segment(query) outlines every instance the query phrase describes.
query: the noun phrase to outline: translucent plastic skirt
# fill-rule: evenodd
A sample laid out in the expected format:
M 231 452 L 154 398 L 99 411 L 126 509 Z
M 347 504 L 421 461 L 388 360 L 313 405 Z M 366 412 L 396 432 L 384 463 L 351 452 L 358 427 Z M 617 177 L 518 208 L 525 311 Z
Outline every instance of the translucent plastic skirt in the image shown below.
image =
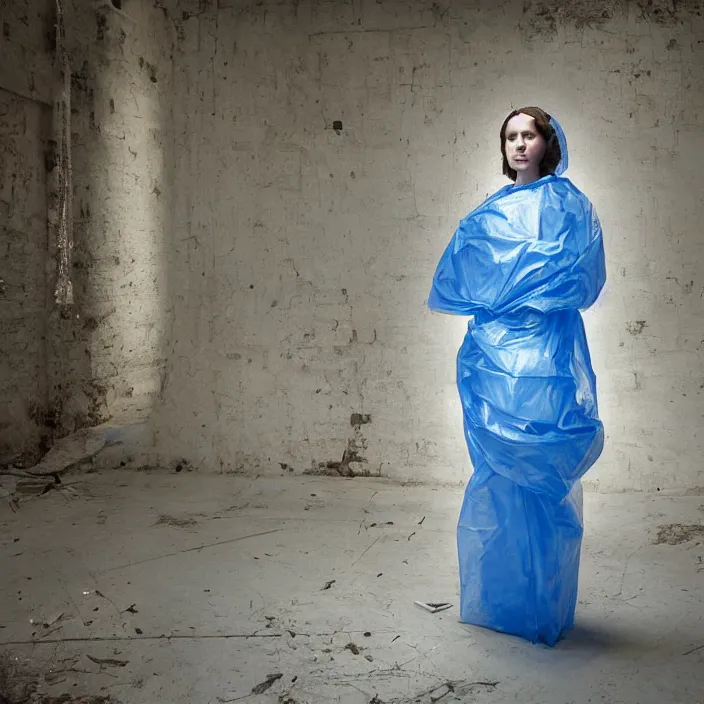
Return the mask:
M 603 427 L 598 418 L 595 384 L 581 316 L 577 309 L 544 313 L 525 310 L 497 317 L 479 314 L 471 321 L 457 360 L 457 381 L 463 409 L 465 433 L 474 470 L 465 493 L 458 526 L 458 542 L 461 594 L 461 620 L 553 646 L 574 624 L 583 523 L 580 477 L 595 463 L 603 448 Z

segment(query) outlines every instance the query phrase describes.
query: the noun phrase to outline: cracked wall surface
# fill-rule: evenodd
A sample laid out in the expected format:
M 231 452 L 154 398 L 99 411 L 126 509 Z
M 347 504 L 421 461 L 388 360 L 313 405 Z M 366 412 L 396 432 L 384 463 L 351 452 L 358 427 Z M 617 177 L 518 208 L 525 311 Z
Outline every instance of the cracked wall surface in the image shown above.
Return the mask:
M 605 294 L 587 319 L 608 438 L 604 456 L 588 481 L 601 489 L 662 489 L 701 486 L 703 362 L 702 320 L 704 239 L 699 222 L 703 196 L 697 185 L 703 144 L 704 78 L 701 2 L 562 3 L 539 0 L 464 3 L 383 0 L 274 2 L 196 0 L 175 5 L 174 216 L 169 249 L 170 345 L 163 401 L 155 417 L 156 457 L 163 462 L 184 458 L 202 469 L 259 472 L 348 470 L 409 480 L 463 481 L 469 470 L 454 379 L 454 358 L 465 328 L 464 320 L 431 314 L 424 306 L 434 266 L 460 218 L 502 184 L 497 134 L 502 119 L 513 106 L 538 103 L 556 115 L 565 127 L 571 149 L 570 177 L 594 200 L 604 225 L 610 278 Z M 352 414 L 367 414 L 371 422 L 352 427 Z
M 147 417 L 161 387 L 166 297 L 163 246 L 169 209 L 166 188 L 170 150 L 170 100 L 172 26 L 162 10 L 151 3 L 124 2 L 124 15 L 88 0 L 64 1 L 65 41 L 70 67 L 74 242 L 71 276 L 75 293 L 74 306 L 58 307 L 52 297 L 56 281 L 56 145 L 55 104 L 62 81 L 56 54 L 56 1 L 18 0 L 2 4 L 0 43 L 0 293 L 0 389 L 4 402 L 0 411 L 0 463 L 32 463 L 55 438 L 105 420 L 138 419 Z

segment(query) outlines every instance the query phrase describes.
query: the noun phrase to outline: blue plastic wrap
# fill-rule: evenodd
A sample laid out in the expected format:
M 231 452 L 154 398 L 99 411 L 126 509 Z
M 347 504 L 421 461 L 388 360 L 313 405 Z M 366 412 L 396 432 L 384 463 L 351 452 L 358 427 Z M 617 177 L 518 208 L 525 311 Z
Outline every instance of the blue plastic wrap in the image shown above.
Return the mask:
M 504 187 L 463 219 L 438 265 L 428 305 L 439 312 L 473 316 L 457 360 L 457 381 L 463 409 L 465 433 L 474 470 L 465 492 L 458 528 L 462 621 L 553 645 L 574 625 L 582 529 L 582 498 L 580 478 L 596 461 L 603 447 L 603 428 L 598 416 L 595 381 L 580 312 L 595 301 L 606 279 L 601 227 L 592 204 L 568 179 L 550 174 L 529 185 Z

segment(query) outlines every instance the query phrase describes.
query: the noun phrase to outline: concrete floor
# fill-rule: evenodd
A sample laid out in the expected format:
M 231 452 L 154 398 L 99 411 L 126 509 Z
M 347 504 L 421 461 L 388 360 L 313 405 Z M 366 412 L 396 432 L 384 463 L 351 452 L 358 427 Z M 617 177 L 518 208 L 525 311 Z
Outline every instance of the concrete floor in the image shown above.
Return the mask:
M 462 489 L 395 485 L 377 480 L 282 476 L 272 479 L 125 470 L 66 477 L 67 489 L 31 499 L 13 513 L 6 501 L 1 507 L 0 646 L 15 657 L 50 674 L 51 690 L 109 694 L 125 704 L 218 704 L 231 701 L 296 703 L 445 702 L 572 704 L 595 702 L 646 704 L 704 703 L 704 528 L 704 496 L 586 495 L 586 529 L 576 630 L 553 650 L 458 623 L 454 530 Z M 452 601 L 453 609 L 433 615 L 413 605 L 415 599 Z M 283 674 L 265 692 L 251 693 L 273 673 Z

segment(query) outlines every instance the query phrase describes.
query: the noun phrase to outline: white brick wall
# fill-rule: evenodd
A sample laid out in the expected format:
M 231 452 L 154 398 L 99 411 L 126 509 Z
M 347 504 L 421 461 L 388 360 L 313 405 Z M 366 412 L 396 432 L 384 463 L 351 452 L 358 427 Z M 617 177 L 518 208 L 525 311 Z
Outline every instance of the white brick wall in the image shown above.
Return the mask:
M 565 126 L 571 149 L 571 177 L 595 202 L 606 230 L 609 288 L 587 320 L 608 438 L 603 458 L 588 480 L 601 489 L 685 488 L 702 485 L 704 353 L 702 314 L 704 236 L 700 227 L 703 93 L 702 18 L 685 4 L 631 3 L 626 11 L 609 3 L 505 2 L 454 3 L 413 1 L 311 2 L 297 3 L 200 3 L 200 14 L 178 22 L 181 36 L 175 55 L 176 203 L 169 273 L 173 296 L 174 336 L 163 406 L 155 419 L 159 458 L 185 457 L 206 469 L 280 471 L 279 462 L 303 471 L 322 462 L 339 461 L 353 433 L 349 415 L 369 412 L 373 421 L 361 427 L 367 463 L 357 467 L 403 480 L 462 481 L 469 471 L 454 380 L 454 358 L 464 330 L 463 320 L 429 314 L 425 301 L 435 264 L 461 216 L 504 182 L 500 172 L 497 129 L 510 107 L 536 103 L 555 113 Z M 334 119 L 343 121 L 339 135 L 332 128 Z

